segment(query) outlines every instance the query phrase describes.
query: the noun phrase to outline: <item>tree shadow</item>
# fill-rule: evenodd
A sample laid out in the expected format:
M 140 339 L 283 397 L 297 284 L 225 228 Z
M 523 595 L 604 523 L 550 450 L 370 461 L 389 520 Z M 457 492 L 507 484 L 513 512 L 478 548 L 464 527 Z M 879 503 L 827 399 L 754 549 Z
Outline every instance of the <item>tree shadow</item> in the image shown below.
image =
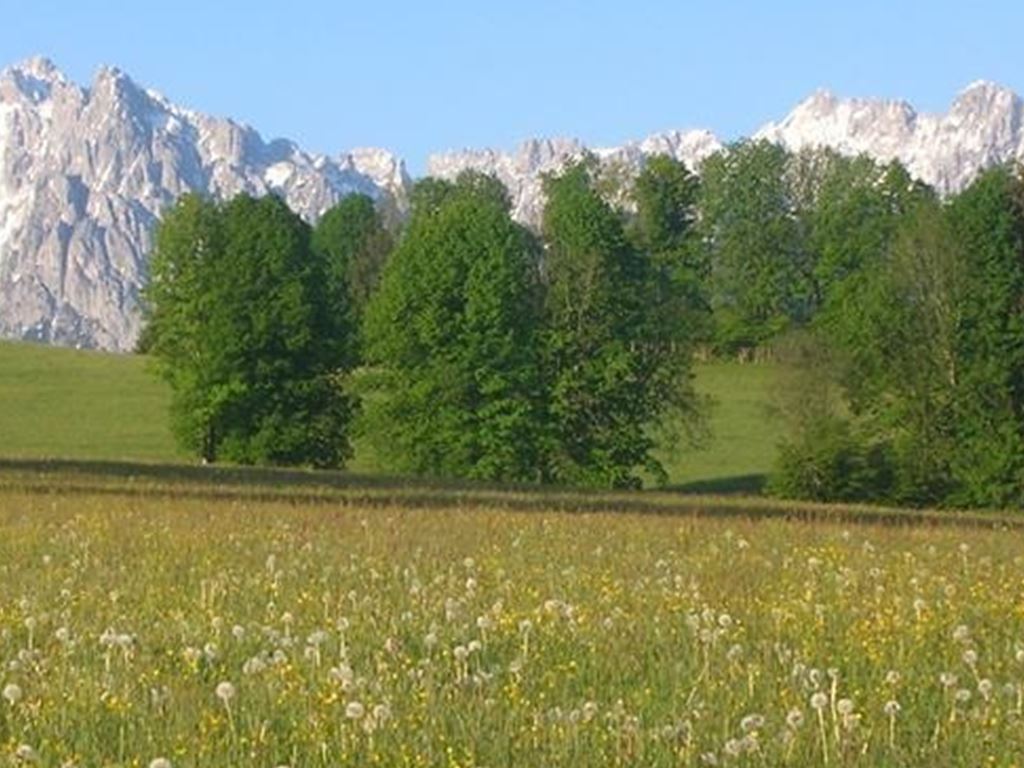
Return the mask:
M 746 474 L 695 481 L 664 487 L 665 491 L 687 494 L 704 495 L 762 495 L 768 477 L 764 474 Z

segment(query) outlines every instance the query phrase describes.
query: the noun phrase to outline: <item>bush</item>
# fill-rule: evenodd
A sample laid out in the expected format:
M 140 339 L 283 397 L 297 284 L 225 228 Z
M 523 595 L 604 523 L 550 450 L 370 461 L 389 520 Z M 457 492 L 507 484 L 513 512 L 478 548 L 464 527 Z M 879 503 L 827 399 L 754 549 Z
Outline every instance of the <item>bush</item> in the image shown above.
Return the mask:
M 827 502 L 887 501 L 893 490 L 892 454 L 889 446 L 883 443 L 871 443 L 858 436 L 847 420 L 836 417 L 830 417 L 812 423 L 796 437 L 781 447 L 776 471 L 769 480 L 768 492 L 778 496 Z

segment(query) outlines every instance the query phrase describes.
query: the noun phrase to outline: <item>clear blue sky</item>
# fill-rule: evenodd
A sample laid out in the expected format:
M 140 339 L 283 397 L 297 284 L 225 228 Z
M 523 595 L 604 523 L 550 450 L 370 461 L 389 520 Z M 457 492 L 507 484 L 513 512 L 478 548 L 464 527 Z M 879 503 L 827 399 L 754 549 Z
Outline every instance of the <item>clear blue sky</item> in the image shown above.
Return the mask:
M 904 97 L 925 111 L 944 110 L 957 92 L 975 79 L 991 79 L 1024 92 L 1024 3 L 1019 0 L 816 0 L 764 2 L 656 1 L 612 2 L 441 0 L 413 2 L 302 0 L 249 1 L 8 0 L 0 6 L 0 63 L 7 64 L 38 53 L 50 57 L 74 79 L 87 84 L 100 64 L 113 64 L 182 105 L 248 122 L 268 137 L 286 136 L 310 149 L 333 154 L 354 146 L 384 146 L 402 155 L 417 173 L 431 151 L 472 146 L 511 148 L 529 135 L 576 136 L 593 145 L 613 144 L 669 128 L 705 127 L 734 139 L 783 114 L 817 87 L 827 87 L 842 95 Z

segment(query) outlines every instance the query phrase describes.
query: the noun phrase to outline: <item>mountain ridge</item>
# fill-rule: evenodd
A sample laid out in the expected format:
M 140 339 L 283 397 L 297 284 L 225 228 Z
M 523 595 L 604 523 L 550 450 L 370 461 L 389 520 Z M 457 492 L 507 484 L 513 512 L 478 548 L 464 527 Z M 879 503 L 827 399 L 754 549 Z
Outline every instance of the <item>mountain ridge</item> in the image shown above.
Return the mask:
M 241 192 L 281 195 L 292 208 L 311 221 L 344 195 L 357 192 L 369 194 L 396 217 L 405 209 L 412 181 L 401 158 L 383 149 L 359 148 L 333 156 L 307 152 L 290 139 L 266 139 L 246 123 L 210 116 L 175 104 L 154 89 L 142 87 L 117 67 L 101 67 L 88 87 L 75 84 L 47 58 L 34 57 L 0 71 L 0 337 L 124 351 L 132 348 L 141 329 L 140 300 L 153 230 L 161 212 L 182 193 L 193 191 L 223 199 Z M 946 194 L 962 189 L 980 170 L 992 164 L 1024 158 L 1024 103 L 1012 90 L 988 81 L 975 81 L 957 95 L 946 114 L 919 113 L 907 100 L 844 99 L 823 88 L 813 93 L 781 120 L 767 123 L 751 137 L 777 142 L 792 150 L 826 145 L 846 154 L 865 153 L 883 162 L 900 159 L 912 174 Z M 637 172 L 651 154 L 668 153 L 696 170 L 705 158 L 726 145 L 709 130 L 664 131 L 617 147 L 590 147 L 575 138 L 533 138 L 512 151 L 477 149 L 440 152 L 427 159 L 427 174 L 451 179 L 468 168 L 494 174 L 507 185 L 517 220 L 536 227 L 543 209 L 542 175 L 559 169 L 568 160 L 590 152 L 607 168 L 628 175 Z

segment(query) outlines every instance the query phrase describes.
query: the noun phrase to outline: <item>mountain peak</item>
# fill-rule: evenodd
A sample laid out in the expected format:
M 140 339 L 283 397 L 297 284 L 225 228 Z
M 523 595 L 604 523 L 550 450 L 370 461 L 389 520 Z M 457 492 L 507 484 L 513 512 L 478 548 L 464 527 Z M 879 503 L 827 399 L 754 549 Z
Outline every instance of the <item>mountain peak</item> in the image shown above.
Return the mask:
M 797 106 L 800 107 L 830 108 L 837 104 L 839 100 L 838 96 L 831 90 L 823 87 L 819 87 L 808 97 Z
M 35 103 L 43 102 L 50 97 L 52 91 L 55 86 L 67 84 L 68 80 L 50 59 L 42 56 L 33 56 L 7 68 L 0 74 L 0 78 L 9 82 L 13 82 L 14 88 L 24 97 Z
M 1012 90 L 994 81 L 980 79 L 974 81 L 960 91 L 959 96 L 963 96 L 972 93 L 982 92 L 983 93 L 1012 93 Z
M 37 55 L 23 60 L 10 67 L 8 71 L 21 74 L 41 81 L 54 83 L 67 81 L 65 76 L 49 58 Z
M 186 192 L 227 200 L 240 193 L 280 195 L 293 210 L 311 221 L 348 193 L 363 193 L 380 202 L 385 211 L 402 210 L 409 181 L 400 162 L 369 150 L 357 151 L 349 158 L 334 159 L 308 154 L 288 140 L 264 142 L 257 132 L 234 122 L 182 109 L 137 83 L 118 67 L 101 67 L 86 89 L 73 84 L 48 60 L 38 57 L 6 69 L 0 77 L 0 337 L 27 339 L 63 345 L 131 350 L 141 326 L 141 292 L 148 270 L 154 228 L 162 213 Z
M 108 89 L 115 92 L 135 92 L 143 90 L 130 76 L 118 67 L 104 65 L 97 70 L 93 80 L 93 91 Z
M 952 111 L 956 113 L 976 113 L 977 117 L 984 118 L 986 113 L 993 110 L 1011 108 L 1020 103 L 1020 97 L 1012 90 L 995 82 L 984 80 L 977 80 L 969 85 L 958 94 L 953 104 Z

